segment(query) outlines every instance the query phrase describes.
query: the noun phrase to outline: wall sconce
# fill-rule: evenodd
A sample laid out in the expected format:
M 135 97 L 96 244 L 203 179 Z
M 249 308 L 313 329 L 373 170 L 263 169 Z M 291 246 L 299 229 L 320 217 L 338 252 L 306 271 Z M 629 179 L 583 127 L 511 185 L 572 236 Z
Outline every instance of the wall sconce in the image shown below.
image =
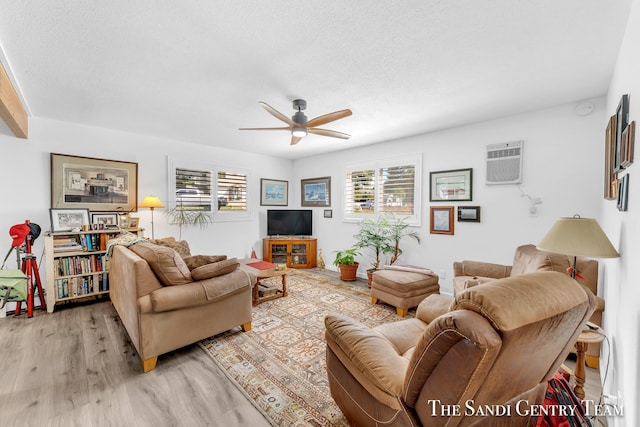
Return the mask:
M 533 197 L 526 193 L 525 193 L 521 187 L 518 187 L 521 193 L 521 197 L 526 197 L 529 199 L 530 203 L 529 210 L 529 214 L 532 216 L 537 215 L 538 211 L 537 205 L 544 203 L 540 197 Z

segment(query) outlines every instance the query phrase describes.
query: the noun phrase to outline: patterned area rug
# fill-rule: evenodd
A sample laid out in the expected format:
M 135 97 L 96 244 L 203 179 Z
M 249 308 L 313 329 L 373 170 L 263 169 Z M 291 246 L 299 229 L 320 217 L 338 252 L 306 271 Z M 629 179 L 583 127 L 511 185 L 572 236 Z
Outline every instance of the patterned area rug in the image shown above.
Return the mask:
M 402 320 L 396 315 L 394 307 L 383 304 L 371 305 L 369 290 L 309 271 L 293 271 L 287 275 L 288 296 L 263 303 L 253 308 L 252 331 L 242 334 L 238 328 L 202 341 L 200 345 L 211 355 L 214 361 L 265 416 L 274 426 L 349 426 L 348 422 L 330 396 L 325 361 L 324 319 L 327 314 L 336 312 L 347 315 L 370 326 Z

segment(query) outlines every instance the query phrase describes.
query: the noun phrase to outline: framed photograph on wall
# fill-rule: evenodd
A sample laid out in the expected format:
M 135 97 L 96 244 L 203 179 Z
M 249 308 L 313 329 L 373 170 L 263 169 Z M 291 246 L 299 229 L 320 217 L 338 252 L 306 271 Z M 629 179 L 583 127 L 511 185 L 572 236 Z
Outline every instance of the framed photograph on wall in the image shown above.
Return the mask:
M 325 209 L 323 213 L 324 214 L 324 218 L 332 218 L 332 210 L 330 209 Z
M 622 165 L 622 135 L 628 123 L 629 95 L 625 94 L 621 98 L 616 111 L 616 128 L 615 153 L 614 172 L 618 172 L 624 169 Z
M 434 202 L 443 201 L 472 201 L 472 168 L 464 169 L 442 171 L 430 172 L 430 201 Z
M 301 180 L 301 205 L 309 207 L 327 207 L 331 206 L 331 177 L 323 177 L 319 178 L 305 179 Z
M 454 206 L 448 206 L 436 207 L 432 206 L 430 209 L 430 234 L 441 234 L 454 235 Z
M 77 230 L 81 230 L 83 225 L 89 225 L 89 209 L 60 209 L 50 208 L 51 227 L 51 231 L 56 232 Z
M 288 181 L 268 179 L 261 178 L 261 206 L 288 206 Z
M 604 183 L 604 198 L 608 200 L 616 200 L 617 189 L 614 184 L 616 177 L 616 173 L 614 172 L 615 166 L 615 149 L 616 127 L 616 122 L 617 116 L 615 115 L 610 117 L 605 134 L 605 160 Z
M 621 164 L 622 167 L 626 168 L 633 164 L 634 154 L 635 123 L 635 121 L 631 121 L 627 126 L 623 132 L 622 137 Z
M 458 222 L 480 222 L 480 206 L 457 206 L 457 214 Z
M 51 208 L 67 209 L 80 208 L 98 211 L 120 211 L 129 212 L 137 210 L 137 163 L 75 156 L 51 153 Z
M 618 180 L 618 188 L 617 207 L 619 211 L 627 211 L 628 203 L 629 181 L 629 175 L 628 173 Z

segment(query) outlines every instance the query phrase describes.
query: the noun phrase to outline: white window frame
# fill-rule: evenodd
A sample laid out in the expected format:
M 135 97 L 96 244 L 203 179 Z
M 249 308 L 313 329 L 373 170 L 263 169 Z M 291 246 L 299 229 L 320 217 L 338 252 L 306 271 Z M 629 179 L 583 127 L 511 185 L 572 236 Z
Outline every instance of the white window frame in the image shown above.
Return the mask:
M 213 197 L 216 202 L 213 206 L 214 212 L 214 222 L 221 221 L 243 221 L 251 219 L 250 211 L 251 203 L 250 183 L 251 179 L 249 170 L 235 167 L 220 165 L 215 165 L 213 171 Z M 217 202 L 218 198 L 218 174 L 222 172 L 238 174 L 244 175 L 246 178 L 246 210 L 242 211 L 232 211 L 218 210 Z
M 168 157 L 167 159 L 168 173 L 168 189 L 167 200 L 170 204 L 169 208 L 174 208 L 177 206 L 176 187 L 176 170 L 181 169 L 207 171 L 211 173 L 211 191 L 212 203 L 210 213 L 215 213 L 216 206 L 213 205 L 214 195 L 214 177 L 211 165 L 199 164 L 195 164 L 185 161 L 177 161 Z
M 379 177 L 381 169 L 391 167 L 411 165 L 415 167 L 414 186 L 414 206 L 412 215 L 397 215 L 407 218 L 407 223 L 412 226 L 421 226 L 421 219 L 422 171 L 422 156 L 419 154 L 414 154 L 394 158 L 373 160 L 366 162 L 362 162 L 345 165 L 342 175 L 343 192 L 343 222 L 358 222 L 365 218 L 375 218 L 381 214 L 379 209 L 380 199 L 380 186 Z M 365 170 L 374 170 L 374 214 L 366 213 L 348 212 L 349 202 L 346 195 L 350 194 L 347 183 L 347 174 L 352 172 Z

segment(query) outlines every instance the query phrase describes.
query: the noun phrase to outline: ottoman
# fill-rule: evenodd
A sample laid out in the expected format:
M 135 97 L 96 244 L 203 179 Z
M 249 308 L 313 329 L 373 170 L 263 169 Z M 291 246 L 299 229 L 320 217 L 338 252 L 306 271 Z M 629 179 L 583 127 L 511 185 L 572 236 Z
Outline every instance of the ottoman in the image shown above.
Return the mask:
M 427 269 L 422 269 L 413 267 L 409 268 L 396 267 L 392 269 L 381 269 L 374 272 L 372 278 L 371 291 L 372 303 L 375 304 L 380 300 L 396 307 L 398 316 L 402 317 L 406 316 L 409 308 L 417 307 L 421 301 L 429 295 L 434 293 L 439 294 L 439 285 L 438 281 L 439 277 L 434 273 Z

